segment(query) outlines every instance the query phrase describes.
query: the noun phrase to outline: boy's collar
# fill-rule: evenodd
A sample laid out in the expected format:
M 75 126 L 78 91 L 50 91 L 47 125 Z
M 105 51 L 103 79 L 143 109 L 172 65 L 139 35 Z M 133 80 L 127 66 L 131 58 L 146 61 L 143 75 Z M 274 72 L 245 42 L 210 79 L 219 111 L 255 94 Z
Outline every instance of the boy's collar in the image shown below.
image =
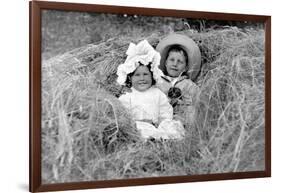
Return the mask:
M 166 75 L 162 76 L 161 77 L 165 80 L 169 82 L 174 82 L 172 81 L 176 80 L 176 82 L 180 81 L 184 79 L 187 79 L 189 77 L 185 75 L 181 75 L 184 73 L 182 73 L 177 77 L 171 77 Z

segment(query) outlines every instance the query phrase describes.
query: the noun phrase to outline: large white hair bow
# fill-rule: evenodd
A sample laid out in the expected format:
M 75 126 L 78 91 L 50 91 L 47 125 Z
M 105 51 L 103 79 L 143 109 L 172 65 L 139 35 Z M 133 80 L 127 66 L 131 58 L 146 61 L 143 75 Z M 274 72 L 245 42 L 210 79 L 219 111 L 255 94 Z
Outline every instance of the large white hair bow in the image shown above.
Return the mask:
M 117 73 L 118 76 L 117 81 L 120 85 L 124 85 L 128 74 L 134 72 L 136 68 L 140 65 L 139 63 L 144 64 L 142 65 L 147 65 L 151 63 L 151 69 L 153 76 L 153 77 L 157 82 L 163 74 L 163 73 L 158 67 L 160 64 L 161 55 L 149 44 L 147 40 L 144 40 L 140 42 L 137 45 L 133 43 L 130 43 L 128 50 L 126 51 L 127 57 L 124 63 L 118 66 Z

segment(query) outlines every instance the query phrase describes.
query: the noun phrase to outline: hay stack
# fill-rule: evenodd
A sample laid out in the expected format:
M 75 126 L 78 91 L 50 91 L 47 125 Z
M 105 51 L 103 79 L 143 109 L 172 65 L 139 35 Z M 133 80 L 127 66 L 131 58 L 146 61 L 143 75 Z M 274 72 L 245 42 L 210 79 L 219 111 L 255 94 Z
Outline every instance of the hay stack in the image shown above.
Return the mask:
M 125 53 L 130 42 L 136 43 L 146 38 L 155 47 L 163 36 L 158 33 L 136 39 L 128 37 L 120 37 L 107 40 L 96 45 L 90 44 L 42 62 L 42 108 L 43 172 L 43 181 L 49 182 L 58 182 L 92 180 L 102 180 L 111 178 L 140 177 L 159 175 L 176 175 L 239 171 L 263 170 L 264 162 L 264 29 L 239 29 L 231 26 L 219 29 L 212 29 L 201 33 L 191 30 L 179 32 L 189 36 L 198 44 L 202 54 L 202 68 L 199 76 L 196 81 L 201 89 L 196 105 L 197 113 L 196 123 L 197 127 L 191 128 L 185 142 L 180 143 L 178 148 L 174 145 L 165 145 L 161 148 L 154 146 L 148 146 L 138 142 L 138 134 L 130 116 L 122 106 L 116 97 L 124 91 L 116 82 L 116 71 L 119 64 L 123 63 L 126 57 Z M 156 160 L 160 165 L 160 170 L 151 169 L 151 159 Z M 154 157 L 148 152 L 154 152 L 159 150 L 159 156 Z M 137 145 L 128 145 L 132 142 L 137 142 Z M 131 160 L 130 165 L 123 160 Z M 180 152 L 175 154 L 171 157 L 173 151 Z M 149 168 L 144 171 L 142 166 Z M 162 171 L 165 164 L 166 171 Z

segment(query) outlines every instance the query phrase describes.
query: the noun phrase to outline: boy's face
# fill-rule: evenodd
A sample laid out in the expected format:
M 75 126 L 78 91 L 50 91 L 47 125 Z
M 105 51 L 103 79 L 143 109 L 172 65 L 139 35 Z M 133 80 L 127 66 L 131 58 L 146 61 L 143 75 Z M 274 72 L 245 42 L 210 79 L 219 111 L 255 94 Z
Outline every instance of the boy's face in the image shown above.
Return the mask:
M 148 89 L 152 86 L 152 77 L 151 73 L 148 68 L 147 66 L 139 66 L 135 71 L 131 79 L 132 83 L 132 87 L 139 91 L 144 91 Z
M 187 66 L 186 61 L 184 54 L 180 52 L 175 52 L 173 51 L 169 53 L 166 61 L 165 64 L 168 75 L 169 76 L 173 77 L 177 77 L 183 72 L 186 70 L 187 70 Z

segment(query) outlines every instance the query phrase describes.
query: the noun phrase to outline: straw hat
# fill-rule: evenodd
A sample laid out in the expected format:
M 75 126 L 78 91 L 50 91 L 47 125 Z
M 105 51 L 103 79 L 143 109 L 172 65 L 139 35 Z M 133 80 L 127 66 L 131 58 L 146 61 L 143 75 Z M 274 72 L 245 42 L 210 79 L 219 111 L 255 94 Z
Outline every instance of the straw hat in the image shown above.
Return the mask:
M 196 43 L 191 39 L 188 36 L 174 33 L 165 37 L 165 38 L 160 41 L 156 48 L 156 50 L 160 53 L 161 57 L 160 64 L 159 68 L 163 71 L 165 67 L 165 60 L 166 60 L 169 48 L 173 45 L 180 45 L 186 52 L 188 56 L 188 74 L 190 78 L 190 79 L 194 80 L 197 76 L 200 70 L 201 64 L 201 55 L 200 50 Z

